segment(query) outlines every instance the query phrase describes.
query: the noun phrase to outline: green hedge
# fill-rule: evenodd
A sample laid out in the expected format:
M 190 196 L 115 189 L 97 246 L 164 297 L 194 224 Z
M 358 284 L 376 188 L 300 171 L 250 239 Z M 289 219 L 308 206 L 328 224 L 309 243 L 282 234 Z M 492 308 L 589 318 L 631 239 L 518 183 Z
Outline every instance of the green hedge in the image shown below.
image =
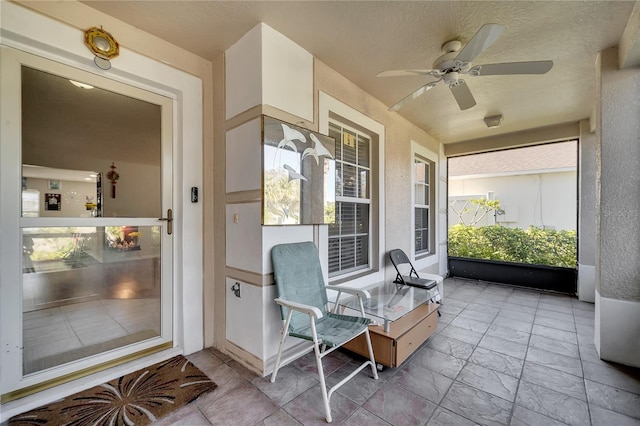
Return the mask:
M 458 224 L 449 228 L 448 242 L 449 256 L 474 258 L 531 264 L 576 268 L 577 261 L 577 238 L 576 231 L 566 231 L 544 230 L 533 227 L 527 229 L 507 228 L 499 225 L 479 227 Z

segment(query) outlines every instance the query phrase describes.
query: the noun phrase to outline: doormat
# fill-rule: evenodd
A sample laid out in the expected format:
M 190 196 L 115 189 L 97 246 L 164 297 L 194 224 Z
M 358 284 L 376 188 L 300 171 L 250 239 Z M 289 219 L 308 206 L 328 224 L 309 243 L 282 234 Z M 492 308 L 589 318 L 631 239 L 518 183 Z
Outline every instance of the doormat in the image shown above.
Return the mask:
M 11 417 L 9 425 L 137 425 L 147 425 L 193 401 L 202 395 L 214 390 L 218 386 L 181 354 L 170 359 L 64 398 L 30 411 Z

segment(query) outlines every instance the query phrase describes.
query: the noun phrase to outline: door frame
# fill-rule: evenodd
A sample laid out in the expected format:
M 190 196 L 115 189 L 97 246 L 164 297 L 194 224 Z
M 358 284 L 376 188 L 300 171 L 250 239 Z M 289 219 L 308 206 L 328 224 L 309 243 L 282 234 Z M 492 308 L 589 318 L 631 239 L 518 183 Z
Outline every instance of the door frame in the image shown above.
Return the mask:
M 112 217 L 54 217 L 20 218 L 20 206 L 14 202 L 20 197 L 20 177 L 12 167 L 2 168 L 3 194 L 11 198 L 2 203 L 2 215 L 9 229 L 4 230 L 10 236 L 0 241 L 0 245 L 4 246 L 3 268 L 9 284 L 3 290 L 2 299 L 16 301 L 2 311 L 3 339 L 6 349 L 3 354 L 2 371 L 3 380 L 2 393 L 4 401 L 7 387 L 13 392 L 17 389 L 29 388 L 59 377 L 90 369 L 102 364 L 143 351 L 149 352 L 155 347 L 173 347 L 173 296 L 172 251 L 173 237 L 167 233 L 167 221 L 158 221 L 157 216 L 116 218 Z M 21 246 L 22 239 L 20 230 L 16 240 L 13 218 L 17 216 L 19 229 L 34 227 L 93 227 L 97 228 L 111 226 L 157 226 L 161 228 L 162 251 L 160 260 L 161 274 L 161 336 L 98 354 L 46 370 L 25 375 L 20 366 L 24 356 L 23 351 L 14 347 L 22 347 L 23 331 L 22 321 L 23 315 L 21 287 L 14 284 L 23 282 L 20 254 L 14 249 Z M 2 79 L 2 114 L 3 118 L 2 139 L 6 141 L 2 148 L 2 164 L 21 164 L 22 126 L 20 101 L 23 84 L 13 84 L 21 82 L 23 66 L 62 77 L 88 83 L 98 88 L 161 106 L 162 161 L 161 168 L 161 210 L 155 213 L 160 216 L 173 207 L 172 175 L 173 163 L 172 99 L 98 76 L 37 56 L 0 45 L 2 52 L 0 64 Z
M 14 413 L 58 398 L 61 394 L 74 392 L 91 384 L 99 383 L 178 353 L 190 354 L 203 348 L 203 310 L 202 299 L 203 289 L 202 258 L 202 204 L 192 204 L 187 194 L 190 187 L 202 187 L 202 80 L 122 47 L 121 56 L 113 60 L 111 71 L 99 70 L 93 63 L 93 56 L 83 44 L 83 32 L 31 11 L 14 3 L 2 2 L 1 44 L 169 97 L 173 99 L 173 178 L 174 228 L 176 233 L 173 246 L 173 290 L 174 294 L 173 311 L 174 344 L 172 348 L 129 363 L 94 374 L 87 378 L 68 383 L 4 405 L 1 422 L 5 420 Z M 7 230 L 14 240 L 18 234 L 17 217 L 14 213 L 1 210 L 1 214 L 3 236 Z M 0 277 L 0 300 L 7 300 L 3 295 L 7 288 L 8 282 Z M 0 200 L 7 196 L 5 182 L 0 182 Z M 3 163 L 2 167 L 17 172 L 20 165 Z M 0 262 L 5 262 L 7 246 L 3 246 L 0 252 Z M 16 217 L 7 221 L 7 213 Z

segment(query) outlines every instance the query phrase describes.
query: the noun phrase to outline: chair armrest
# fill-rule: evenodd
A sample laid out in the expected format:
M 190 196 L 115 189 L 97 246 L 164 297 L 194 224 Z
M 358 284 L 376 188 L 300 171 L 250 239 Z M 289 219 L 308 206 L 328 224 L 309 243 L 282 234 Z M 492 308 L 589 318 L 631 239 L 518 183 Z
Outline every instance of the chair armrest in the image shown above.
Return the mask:
M 369 292 L 366 290 L 358 289 L 350 287 L 338 286 L 326 286 L 327 289 L 330 289 L 335 291 L 342 292 L 349 294 L 355 295 L 359 297 L 363 300 L 367 300 L 371 297 Z
M 322 313 L 317 307 L 300 303 L 285 300 L 278 298 L 273 300 L 278 304 L 286 307 L 312 316 L 317 319 L 324 317 Z
M 354 295 L 358 297 L 358 302 L 360 309 L 360 313 L 363 318 L 365 315 L 363 301 L 367 300 L 371 297 L 369 292 L 366 290 L 358 289 L 350 287 L 336 286 L 325 286 L 325 288 L 333 290 L 338 292 L 335 302 L 334 306 L 333 313 L 337 313 L 338 311 L 340 297 L 343 292 L 349 294 Z

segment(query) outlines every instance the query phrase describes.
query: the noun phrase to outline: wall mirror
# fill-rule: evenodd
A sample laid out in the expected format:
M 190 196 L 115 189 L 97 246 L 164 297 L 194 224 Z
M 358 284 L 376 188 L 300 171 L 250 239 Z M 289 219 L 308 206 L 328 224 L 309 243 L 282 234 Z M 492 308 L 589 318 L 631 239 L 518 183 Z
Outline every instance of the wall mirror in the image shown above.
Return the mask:
M 335 140 L 328 136 L 263 115 L 262 119 L 263 157 L 263 202 L 262 211 L 263 225 L 289 225 L 326 224 L 335 222 Z

